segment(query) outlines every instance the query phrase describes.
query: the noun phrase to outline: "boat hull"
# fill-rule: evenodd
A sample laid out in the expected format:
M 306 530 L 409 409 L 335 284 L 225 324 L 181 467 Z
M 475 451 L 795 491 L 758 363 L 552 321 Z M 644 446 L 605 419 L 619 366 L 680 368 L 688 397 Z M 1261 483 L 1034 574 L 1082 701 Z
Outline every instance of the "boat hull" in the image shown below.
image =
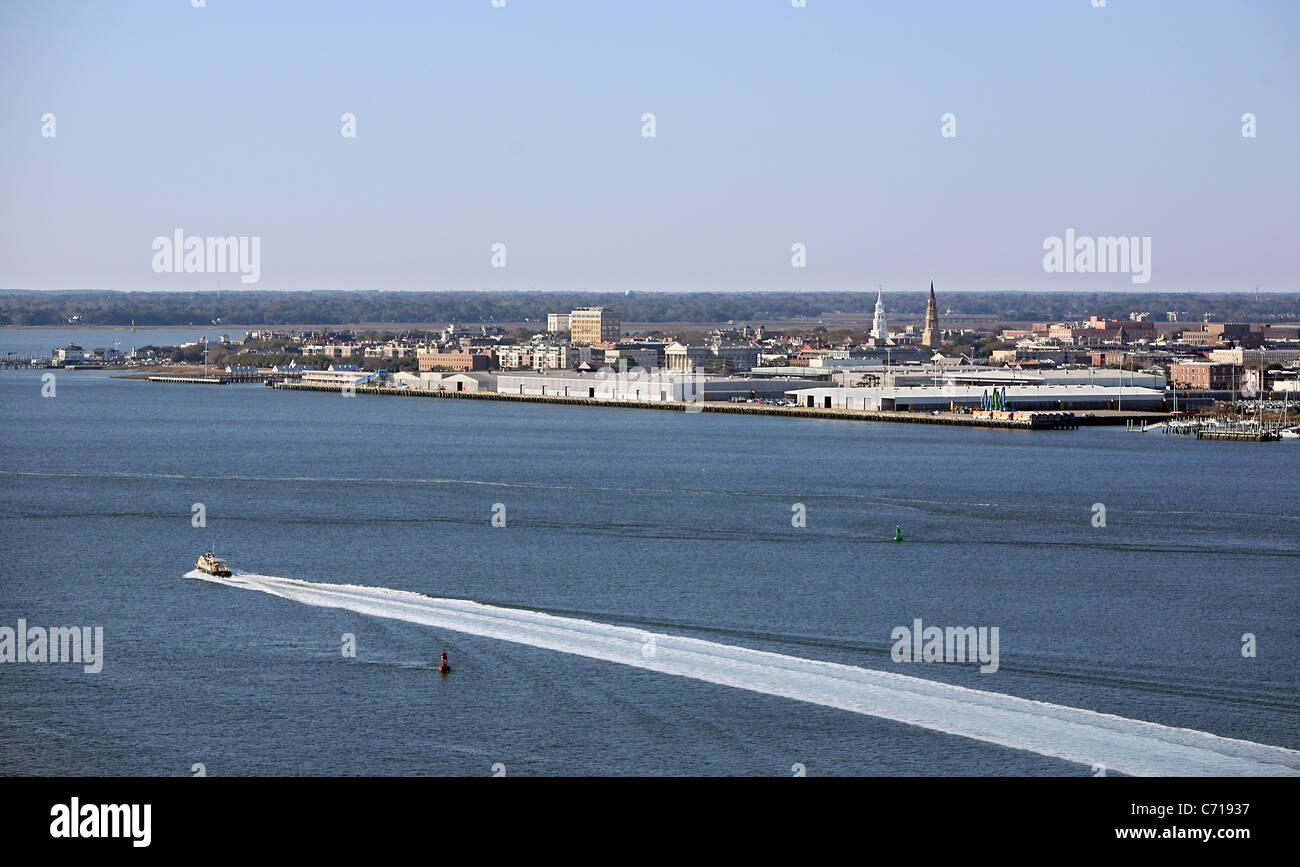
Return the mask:
M 232 573 L 230 569 L 226 567 L 224 561 L 205 555 L 195 562 L 195 566 L 198 571 L 217 577 L 231 577 Z

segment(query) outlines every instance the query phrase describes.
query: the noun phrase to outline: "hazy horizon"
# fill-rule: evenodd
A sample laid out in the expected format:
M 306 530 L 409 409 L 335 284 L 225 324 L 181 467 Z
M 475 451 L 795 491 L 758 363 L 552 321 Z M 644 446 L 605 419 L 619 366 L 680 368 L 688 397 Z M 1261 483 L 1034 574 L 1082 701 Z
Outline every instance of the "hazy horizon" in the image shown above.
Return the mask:
M 0 71 L 7 83 L 0 119 L 0 284 L 33 290 L 510 291 L 923 291 L 933 278 L 939 291 L 1297 292 L 1293 237 L 1300 218 L 1298 3 L 1057 2 L 862 4 L 841 0 L 689 3 L 507 2 L 385 3 L 371 10 L 340 2 L 67 2 L 12 0 L 0 7 Z M 240 273 L 158 273 L 154 243 L 181 237 L 258 239 L 256 283 L 241 283 Z M 1145 273 L 1047 273 L 1044 245 L 1071 232 L 1090 239 L 1130 238 L 1150 243 Z

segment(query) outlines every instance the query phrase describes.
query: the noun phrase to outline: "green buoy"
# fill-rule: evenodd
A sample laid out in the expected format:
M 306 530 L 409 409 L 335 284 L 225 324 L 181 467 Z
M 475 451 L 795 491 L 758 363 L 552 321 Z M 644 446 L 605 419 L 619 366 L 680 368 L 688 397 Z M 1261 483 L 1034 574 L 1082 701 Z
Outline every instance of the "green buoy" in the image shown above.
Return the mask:
M 895 534 L 894 541 L 902 541 L 903 539 L 901 531 L 901 525 L 897 525 Z

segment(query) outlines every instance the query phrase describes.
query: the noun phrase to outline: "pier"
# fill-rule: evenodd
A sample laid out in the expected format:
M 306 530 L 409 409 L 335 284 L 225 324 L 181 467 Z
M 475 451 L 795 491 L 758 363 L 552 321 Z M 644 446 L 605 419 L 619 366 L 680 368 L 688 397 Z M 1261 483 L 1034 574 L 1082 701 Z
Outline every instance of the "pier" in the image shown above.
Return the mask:
M 1211 440 L 1249 442 L 1267 442 L 1280 441 L 1281 437 L 1278 432 L 1266 429 L 1262 430 L 1257 428 L 1253 430 L 1213 429 L 1205 429 L 1197 431 L 1196 438 L 1200 440 Z
M 1167 434 L 1186 436 L 1193 436 L 1199 440 L 1250 442 L 1270 442 L 1281 441 L 1281 431 L 1253 421 L 1227 421 L 1216 419 L 1189 419 L 1171 420 L 1163 425 L 1163 432 Z
M 160 382 L 186 384 L 221 385 L 232 384 L 267 383 L 278 378 L 273 374 L 231 374 L 221 373 L 212 375 L 190 374 L 154 374 L 147 377 L 150 382 Z
M 49 367 L 49 357 L 45 356 L 27 356 L 7 355 L 0 359 L 0 368 L 18 369 L 21 368 L 44 368 Z
M 379 395 L 399 397 L 485 400 L 667 411 L 723 413 L 842 420 L 911 423 L 1028 430 L 1072 430 L 1077 428 L 1077 418 L 1068 413 L 1036 414 L 1031 418 L 980 418 L 967 413 L 943 412 L 931 413 L 876 410 L 849 410 L 722 402 L 616 401 L 584 397 L 511 394 L 490 392 L 444 391 L 396 388 L 368 385 L 359 385 L 349 390 L 357 394 Z M 339 393 L 344 390 L 338 385 L 289 382 L 267 382 L 268 387 L 287 390 Z

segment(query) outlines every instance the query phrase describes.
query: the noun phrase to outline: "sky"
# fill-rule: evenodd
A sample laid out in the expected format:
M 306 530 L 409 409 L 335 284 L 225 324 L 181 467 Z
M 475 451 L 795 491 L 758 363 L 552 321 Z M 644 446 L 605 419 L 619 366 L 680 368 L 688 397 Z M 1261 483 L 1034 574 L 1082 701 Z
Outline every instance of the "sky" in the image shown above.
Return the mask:
M 0 287 L 24 289 L 468 289 L 872 291 L 961 290 L 1298 291 L 1296 238 L 1300 223 L 1300 3 L 1290 0 L 1047 0 L 805 0 L 509 0 L 333 1 L 199 0 L 2 0 L 0 9 Z M 154 239 L 187 236 L 257 239 L 257 273 L 162 272 Z M 1150 259 L 1099 272 L 1070 247 L 1073 271 L 1047 270 L 1045 246 L 1071 229 L 1075 238 L 1129 237 Z

